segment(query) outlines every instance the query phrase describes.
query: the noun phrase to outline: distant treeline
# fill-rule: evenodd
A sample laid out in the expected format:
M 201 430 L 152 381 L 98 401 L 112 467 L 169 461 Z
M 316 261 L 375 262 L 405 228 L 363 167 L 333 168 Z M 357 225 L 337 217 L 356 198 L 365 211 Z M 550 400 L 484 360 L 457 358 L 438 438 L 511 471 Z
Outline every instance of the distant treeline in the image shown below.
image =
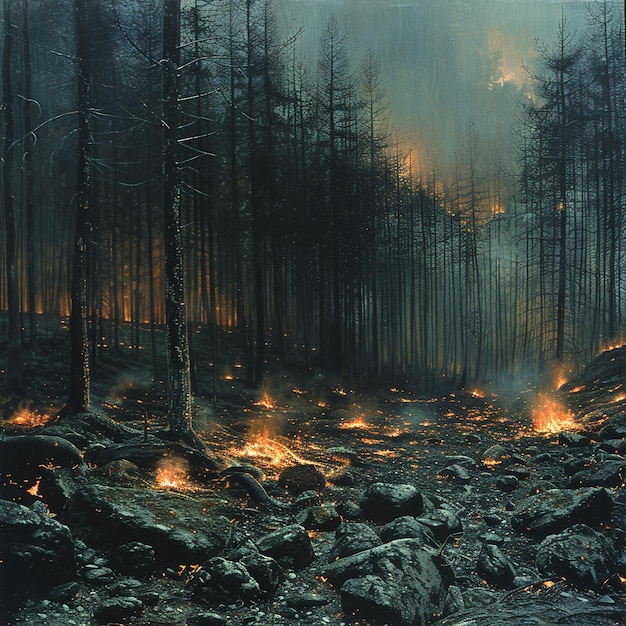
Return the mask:
M 564 20 L 552 43 L 540 49 L 532 94 L 520 94 L 518 139 L 519 172 L 487 171 L 481 165 L 481 140 L 468 119 L 464 151 L 454 172 L 441 172 L 418 161 L 388 120 L 384 80 L 377 58 L 369 54 L 358 68 L 351 67 L 342 26 L 332 17 L 320 40 L 318 64 L 312 68 L 279 33 L 271 0 L 191 0 L 181 3 L 175 163 L 164 160 L 164 86 L 163 3 L 158 0 L 4 0 L 2 34 L 2 228 L 0 234 L 0 307 L 20 316 L 24 346 L 37 346 L 37 314 L 59 319 L 70 314 L 77 185 L 87 177 L 88 233 L 81 241 L 87 252 L 87 305 L 91 358 L 98 358 L 99 347 L 118 348 L 120 324 L 129 322 L 135 350 L 147 335 L 139 330 L 165 324 L 163 173 L 174 175 L 180 184 L 186 318 L 215 336 L 239 342 L 247 357 L 249 382 L 259 384 L 268 353 L 298 365 L 322 368 L 361 382 L 405 382 L 427 390 L 442 380 L 465 385 L 542 367 L 552 360 L 583 364 L 607 342 L 620 336 L 625 324 L 625 205 L 626 75 L 623 16 L 596 2 L 585 33 L 574 35 Z M 80 163 L 80 123 L 89 137 L 85 163 Z M 86 46 L 78 47 L 77 27 L 87 29 Z

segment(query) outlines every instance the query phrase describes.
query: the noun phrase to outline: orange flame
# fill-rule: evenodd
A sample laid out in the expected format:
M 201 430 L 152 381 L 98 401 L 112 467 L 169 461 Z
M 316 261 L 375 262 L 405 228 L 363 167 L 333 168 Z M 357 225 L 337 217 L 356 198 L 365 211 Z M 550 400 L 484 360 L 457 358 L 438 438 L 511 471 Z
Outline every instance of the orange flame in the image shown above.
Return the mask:
M 50 420 L 50 416 L 30 409 L 30 404 L 26 403 L 22 403 L 16 411 L 7 421 L 8 425 L 21 429 L 27 429 L 45 425 Z
M 539 394 L 535 403 L 531 410 L 533 425 L 536 431 L 542 433 L 559 433 L 565 431 L 575 431 L 580 430 L 580 426 L 576 423 L 573 412 L 567 409 L 558 399 L 551 397 L 546 394 Z
M 266 389 L 261 396 L 259 400 L 255 403 L 256 406 L 260 406 L 266 409 L 271 409 L 275 408 L 275 404 L 269 395 Z
M 158 487 L 165 489 L 185 490 L 190 488 L 188 468 L 188 464 L 184 459 L 168 457 L 160 461 L 157 467 L 155 478 Z

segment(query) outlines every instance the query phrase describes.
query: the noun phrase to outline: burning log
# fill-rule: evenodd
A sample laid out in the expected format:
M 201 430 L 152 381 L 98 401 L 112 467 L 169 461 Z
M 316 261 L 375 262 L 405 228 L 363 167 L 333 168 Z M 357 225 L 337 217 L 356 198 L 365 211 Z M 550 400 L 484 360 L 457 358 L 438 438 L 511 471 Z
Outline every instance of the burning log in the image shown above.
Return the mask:
M 146 441 L 137 442 L 130 442 L 104 447 L 92 447 L 85 452 L 85 460 L 90 464 L 97 466 L 102 466 L 114 461 L 125 460 L 129 461 L 141 468 L 152 470 L 156 470 L 164 458 L 177 458 L 184 459 L 192 473 L 199 477 L 208 477 L 217 478 L 225 466 L 224 462 L 217 457 L 194 449 L 174 441 Z

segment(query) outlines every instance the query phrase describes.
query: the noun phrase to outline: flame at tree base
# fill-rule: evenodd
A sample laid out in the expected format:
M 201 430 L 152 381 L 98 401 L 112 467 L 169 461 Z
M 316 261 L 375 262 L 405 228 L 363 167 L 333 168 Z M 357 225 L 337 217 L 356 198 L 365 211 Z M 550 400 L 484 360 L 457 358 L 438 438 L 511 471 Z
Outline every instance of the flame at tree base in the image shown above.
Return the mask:
M 168 457 L 159 462 L 156 471 L 155 480 L 159 488 L 165 489 L 188 490 L 192 488 L 189 477 L 189 470 L 187 462 L 184 459 Z
M 534 430 L 540 433 L 560 433 L 566 431 L 578 431 L 582 427 L 576 422 L 574 414 L 571 410 L 567 409 L 561 401 L 545 393 L 541 393 L 537 397 L 531 409 L 531 414 Z

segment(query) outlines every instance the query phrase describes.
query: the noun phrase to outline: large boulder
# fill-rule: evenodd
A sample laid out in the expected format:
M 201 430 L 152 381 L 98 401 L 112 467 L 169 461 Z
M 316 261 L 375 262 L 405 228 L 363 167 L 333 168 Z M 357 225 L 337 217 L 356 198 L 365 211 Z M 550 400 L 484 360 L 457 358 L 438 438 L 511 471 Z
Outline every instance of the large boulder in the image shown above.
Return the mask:
M 329 563 L 375 547 L 381 545 L 382 541 L 373 529 L 365 523 L 359 522 L 353 522 L 349 523 L 343 522 L 337 529 L 335 533 L 335 542 L 329 554 Z
M 422 494 L 411 484 L 397 484 L 377 482 L 369 486 L 359 503 L 364 516 L 368 519 L 385 523 L 404 515 L 418 516 L 424 512 L 424 502 Z
M 397 540 L 338 560 L 326 566 L 323 573 L 330 583 L 339 588 L 344 611 L 359 618 L 401 625 L 421 626 L 428 623 L 441 609 L 445 600 L 447 586 L 431 552 L 424 549 L 421 540 L 409 538 Z
M 315 557 L 308 533 L 305 528 L 298 524 L 292 524 L 267 534 L 257 540 L 256 545 L 260 553 L 273 558 L 283 567 L 298 569 L 305 567 L 312 563 Z
M 581 488 L 579 489 L 553 489 L 525 498 L 518 503 L 511 517 L 511 524 L 516 530 L 543 537 L 579 523 L 592 523 L 606 521 L 609 517 L 614 503 L 608 491 L 602 488 Z
M 48 516 L 45 508 L 41 503 L 37 503 L 31 508 L 10 501 L 0 501 L 0 612 L 5 608 L 19 605 L 27 598 L 41 596 L 54 587 L 75 577 L 75 565 L 74 542 L 69 528 Z
M 105 486 L 94 484 L 74 494 L 70 499 L 64 512 L 64 521 L 73 528 L 79 529 L 90 538 L 91 544 L 107 547 L 114 547 L 131 542 L 139 542 L 154 547 L 156 560 L 163 564 L 172 565 L 201 563 L 222 552 L 231 536 L 232 526 L 228 519 L 221 515 L 210 515 L 207 511 L 206 503 L 185 497 L 179 494 L 143 489 Z
M 616 571 L 617 565 L 616 552 L 612 542 L 603 535 L 586 525 L 578 524 L 567 529 L 561 533 L 548 536 L 539 546 L 536 559 L 537 569 L 546 576 L 563 578 L 581 588 L 587 588 L 598 591 L 602 586 Z

